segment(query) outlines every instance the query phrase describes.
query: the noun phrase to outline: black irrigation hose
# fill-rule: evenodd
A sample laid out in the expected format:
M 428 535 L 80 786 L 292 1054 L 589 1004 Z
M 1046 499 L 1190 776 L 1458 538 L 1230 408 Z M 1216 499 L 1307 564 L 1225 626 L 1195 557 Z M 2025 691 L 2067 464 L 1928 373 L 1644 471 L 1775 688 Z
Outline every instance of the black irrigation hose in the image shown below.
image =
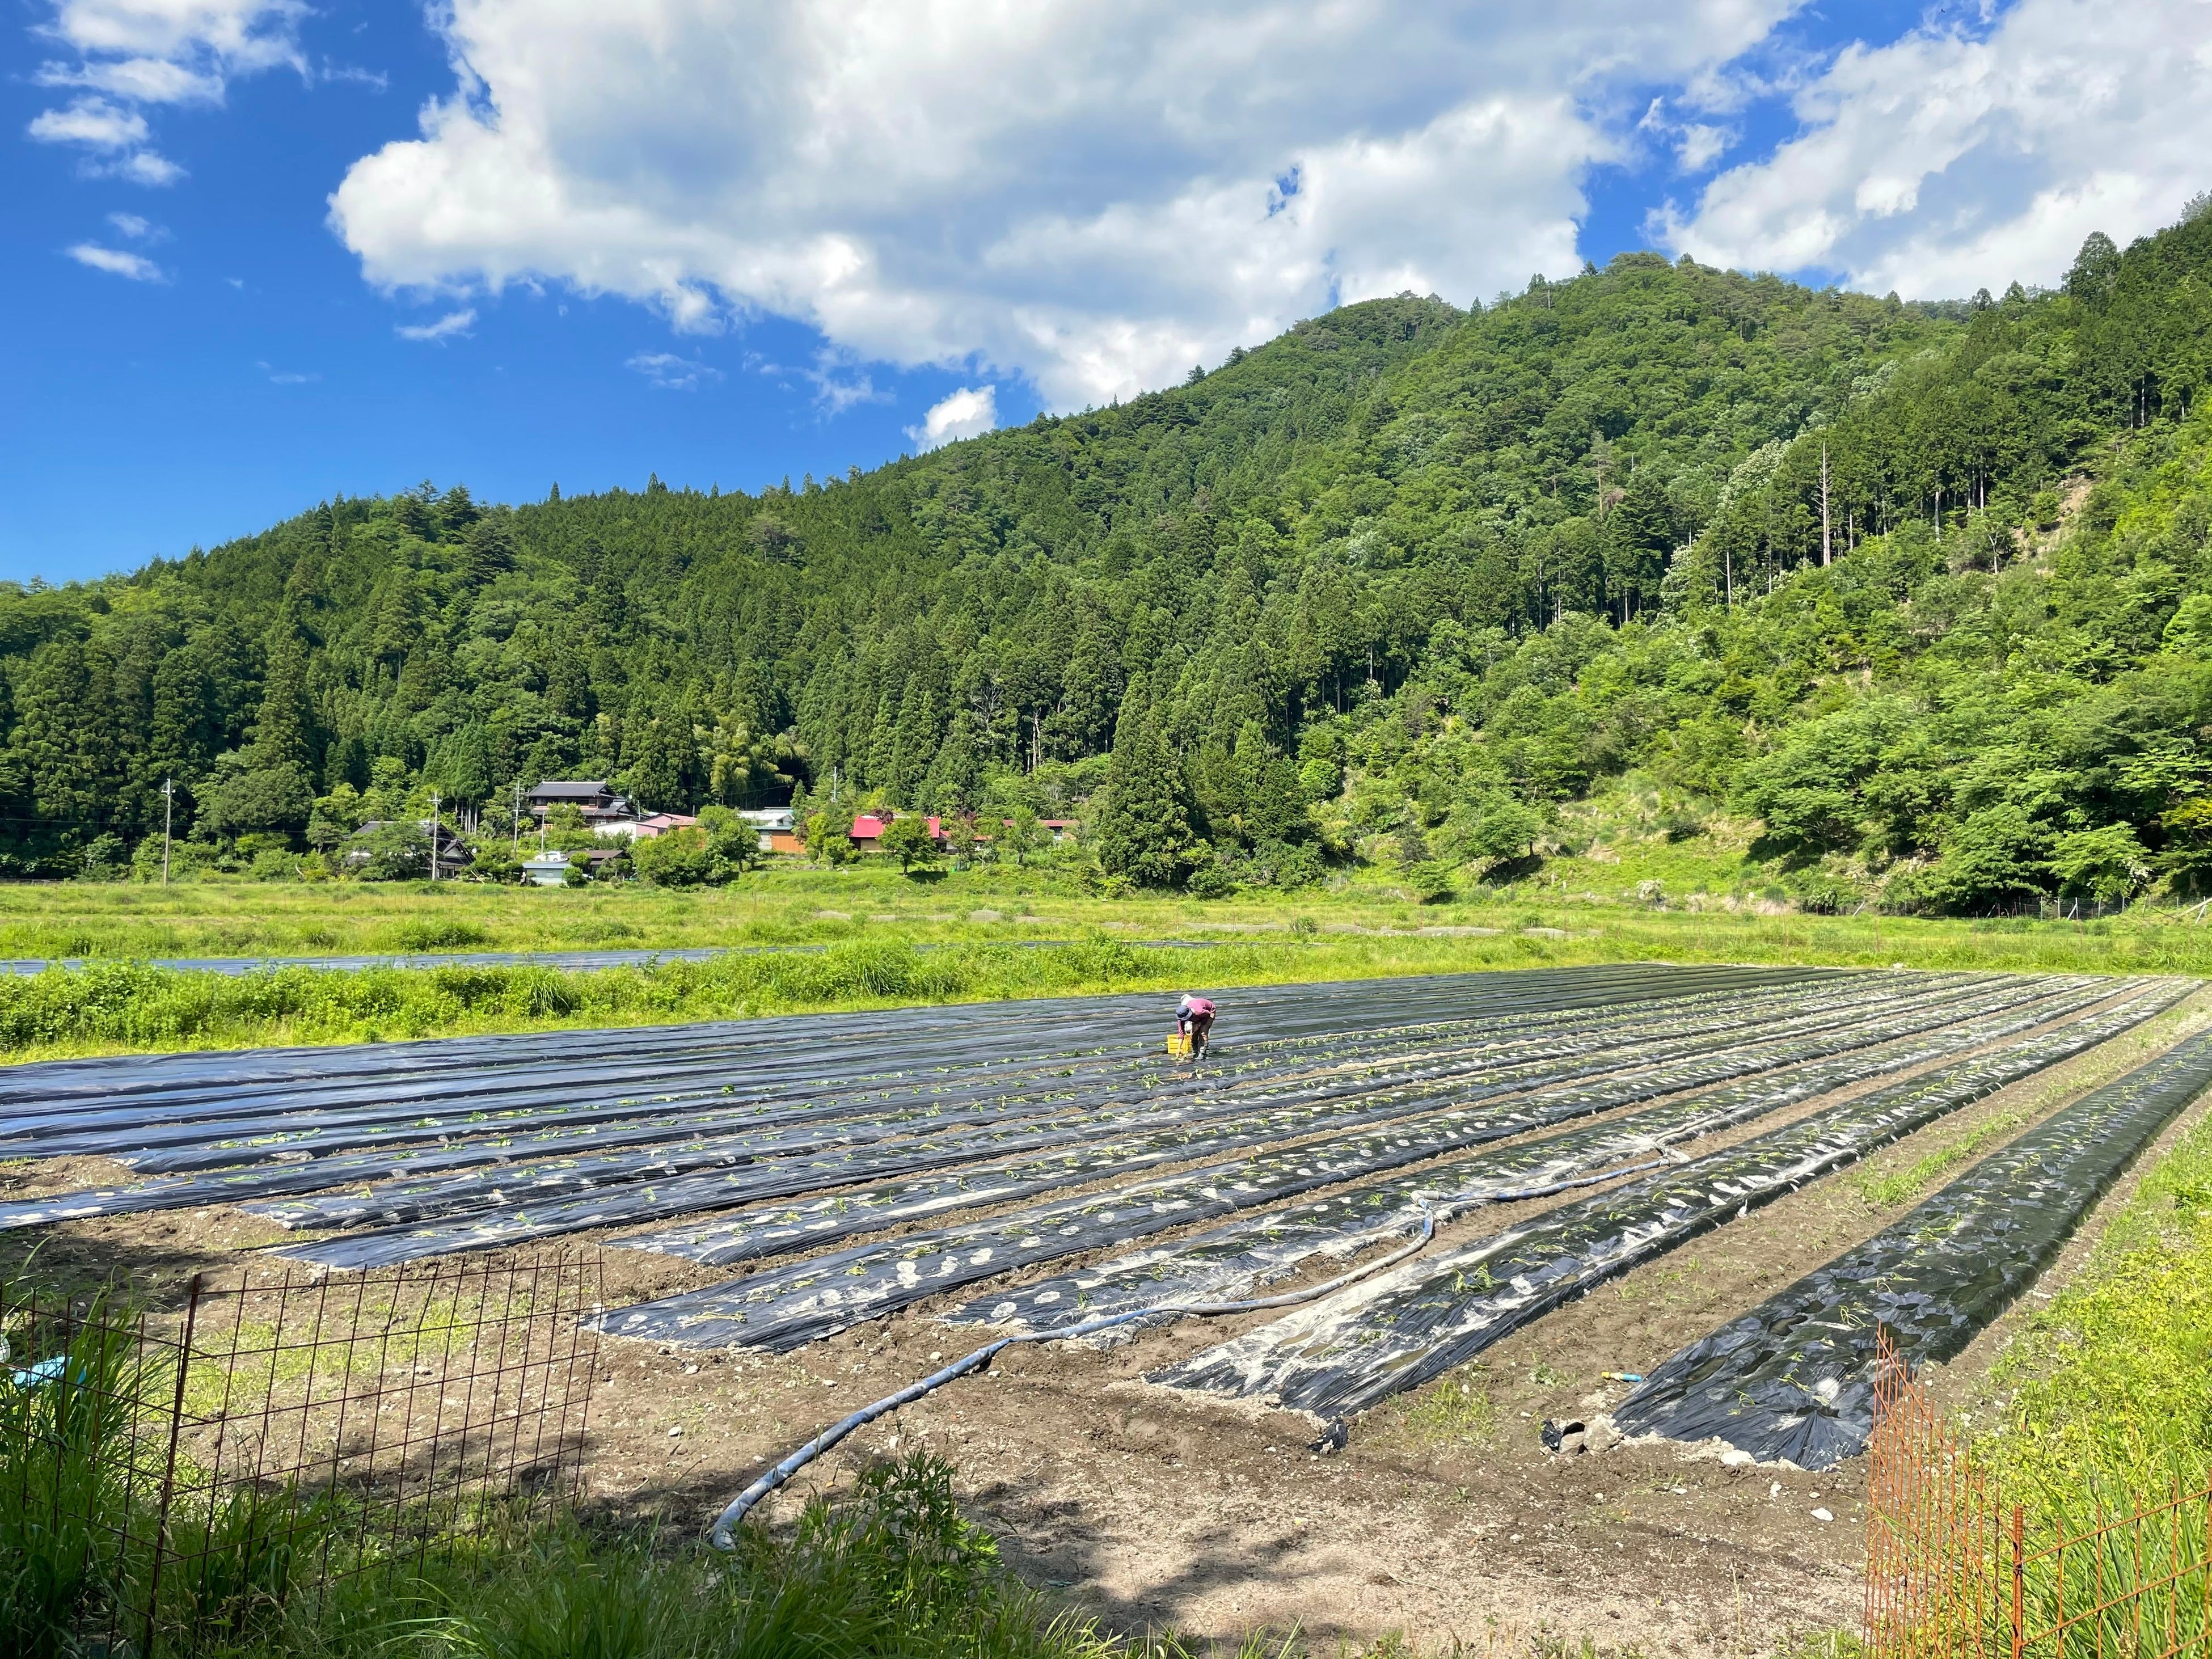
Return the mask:
M 1649 1067 L 1598 1086 L 1542 1091 L 1517 1103 L 1449 1111 L 1291 1147 L 1266 1150 L 1241 1162 L 1194 1170 L 837 1251 L 744 1279 L 640 1304 L 610 1318 L 609 1329 L 697 1346 L 728 1345 L 781 1352 L 960 1285 L 1208 1218 L 1274 1204 L 1284 1199 L 1480 1143 L 1753 1071 L 1771 1072 L 1798 1060 L 1882 1042 L 1879 1022 L 1857 1024 L 1840 1037 L 1826 1032 L 1788 1048 L 1770 1042 L 1681 1064 Z M 1547 1194 L 1577 1182 L 1584 1166 L 1570 1158 L 1553 1169 L 1540 1144 L 1505 1156 L 1524 1166 L 1484 1201 L 1500 1201 L 1534 1182 Z M 682 1231 L 626 1242 L 688 1255 Z M 1657 1149 L 1647 1145 L 1601 1160 L 1613 1164 Z M 970 1202 L 1009 1194 L 1005 1191 L 962 1194 Z
M 1823 1470 L 1862 1451 L 1872 1432 L 1876 1333 L 1887 1328 L 1901 1358 L 1914 1368 L 1953 1358 L 2037 1280 L 2095 1205 L 2167 1124 L 2212 1084 L 2212 1032 L 2199 1036 L 2087 1096 L 1985 1160 L 1875 1237 L 1807 1275 L 1744 1316 L 1671 1356 L 1613 1413 L 1622 1431 L 1693 1442 L 1714 1437 L 1759 1460 Z
M 1101 1317 L 1070 1329 L 1020 1334 L 997 1339 L 933 1374 L 839 1420 L 756 1480 L 725 1509 L 709 1530 L 709 1543 L 719 1551 L 732 1550 L 735 1530 L 755 1507 L 818 1457 L 863 1426 L 919 1400 L 964 1375 L 986 1369 L 1000 1352 L 1016 1345 L 1081 1338 L 1146 1316 L 1219 1316 L 1291 1306 L 1322 1297 L 1411 1258 L 1433 1238 L 1437 1222 L 1431 1218 L 1418 1237 L 1395 1251 L 1323 1284 L 1276 1297 L 1229 1303 L 1168 1304 Z
M 1015 1152 L 1066 1148 L 1067 1163 L 1035 1177 L 1039 1187 L 1071 1185 L 1087 1160 L 1096 1176 L 1132 1171 L 1146 1164 L 1194 1161 L 1237 1148 L 1291 1139 L 1328 1129 L 1409 1119 L 1459 1107 L 1435 1099 L 1462 1086 L 1448 1076 L 1443 1082 L 1409 1085 L 1395 1097 L 1377 1097 L 1372 1077 L 1297 1090 L 1281 1087 L 1263 1110 L 1224 1119 L 1219 1114 L 1247 1103 L 1238 1100 L 1199 1115 L 1205 1121 L 1152 1131 L 1151 1139 L 1133 1144 L 1099 1141 L 1095 1123 L 1021 1135 L 975 1134 L 847 1148 L 816 1157 L 784 1157 L 660 1181 L 629 1181 L 614 1188 L 508 1203 L 420 1226 L 405 1224 L 281 1248 L 278 1254 L 334 1267 L 376 1266 L 465 1249 L 490 1248 L 591 1227 L 641 1222 L 962 1164 L 978 1167 Z M 1460 1101 L 1524 1092 L 1538 1081 L 1564 1081 L 1620 1070 L 1619 1060 L 1557 1056 L 1486 1074 L 1492 1080 L 1461 1094 Z M 1644 1048 L 1644 1054 L 1681 1055 L 1731 1048 L 1753 1055 L 1735 1028 L 1712 1036 L 1710 1024 L 1696 1037 Z M 1768 1067 L 1778 1061 L 1756 1055 L 1730 1062 L 1723 1076 Z M 1821 1010 L 1767 1029 L 1776 1032 L 1833 1018 L 1834 1010 Z
M 1376 1236 L 1405 1231 L 1431 1206 L 1448 1206 L 1456 1213 L 1476 1204 L 1507 1202 L 1516 1185 L 1604 1169 L 1594 1180 L 1610 1181 L 1656 1165 L 1629 1161 L 1735 1127 L 1847 1085 L 1947 1058 L 2027 1030 L 2102 999 L 2079 994 L 2014 1002 L 1954 1024 L 1951 1012 L 1931 1012 L 1914 1022 L 1893 1018 L 1868 1030 L 1875 1048 L 1808 1062 L 1777 1076 L 1748 1079 L 1500 1150 L 1484 1152 L 1292 1206 L 1267 1209 L 1194 1236 L 976 1299 L 944 1316 L 948 1324 L 1042 1328 L 1173 1294 L 1186 1297 L 1239 1294 L 1295 1271 L 1312 1255 L 1344 1255 Z M 1940 1034 L 1911 1040 L 1934 1025 Z
M 1321 1413 L 1361 1410 L 1461 1364 L 1511 1331 L 1613 1276 L 1759 1207 L 1965 1105 L 2099 1044 L 2172 1006 L 2198 987 L 2172 981 L 2123 982 L 2130 994 L 2124 1004 L 2010 1048 L 1875 1091 L 1672 1170 L 1630 1183 L 1422 1264 L 1419 1273 L 1394 1273 L 1322 1306 L 1251 1332 L 1152 1376 L 1149 1381 L 1197 1391 L 1268 1399 Z

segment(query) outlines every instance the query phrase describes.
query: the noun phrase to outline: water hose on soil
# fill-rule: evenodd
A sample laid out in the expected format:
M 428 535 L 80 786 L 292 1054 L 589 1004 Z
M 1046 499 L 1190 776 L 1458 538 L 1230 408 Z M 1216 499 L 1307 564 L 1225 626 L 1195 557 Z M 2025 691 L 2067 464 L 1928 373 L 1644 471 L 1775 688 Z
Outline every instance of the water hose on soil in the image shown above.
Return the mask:
M 1076 1340 L 1154 1317 L 1214 1317 L 1291 1307 L 1314 1301 L 1409 1260 L 1433 1241 L 1439 1225 L 1450 1219 L 1461 1206 L 1434 1206 L 1423 1203 L 1423 1224 L 1419 1236 L 1395 1250 L 1321 1284 L 1270 1297 L 1218 1303 L 1166 1303 L 1125 1311 L 1048 1330 L 1026 1332 L 997 1339 L 937 1371 L 842 1419 L 754 1481 L 727 1506 L 710 1528 L 708 1540 L 718 1551 L 733 1550 L 735 1530 L 758 1504 L 811 1463 L 863 1426 L 919 1400 L 963 1376 L 986 1370 L 1002 1350 L 1020 1344 Z M 1654 1168 L 1674 1158 L 1664 1155 L 1647 1163 L 1583 1176 L 1541 1188 L 1484 1196 L 1483 1205 L 1543 1197 Z
M 1273 1297 L 1217 1304 L 1167 1304 L 1129 1310 L 1048 1330 L 1026 1332 L 997 1339 L 929 1376 L 841 1419 L 754 1481 L 721 1513 L 708 1533 L 709 1542 L 720 1551 L 734 1549 L 734 1531 L 755 1507 L 811 1462 L 859 1429 L 963 1376 L 985 1370 L 1003 1349 L 1019 1344 L 1079 1339 L 1153 1316 L 1216 1316 L 1290 1306 L 1312 1300 L 1410 1259 L 1434 1239 L 1438 1221 L 1437 1212 L 1425 1206 L 1420 1235 L 1396 1250 L 1320 1285 Z

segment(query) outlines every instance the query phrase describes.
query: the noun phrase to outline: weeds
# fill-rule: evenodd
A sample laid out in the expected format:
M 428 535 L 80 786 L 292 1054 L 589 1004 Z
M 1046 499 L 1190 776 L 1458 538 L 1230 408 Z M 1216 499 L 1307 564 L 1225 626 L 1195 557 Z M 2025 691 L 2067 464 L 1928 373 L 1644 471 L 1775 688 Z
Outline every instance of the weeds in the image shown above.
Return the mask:
M 1997 1366 L 1996 1383 L 2014 1390 L 2002 1431 L 1977 1449 L 2014 1489 L 2078 1522 L 2100 1498 L 2109 1507 L 2113 1492 L 2092 1492 L 2093 1483 L 2124 1484 L 2140 1502 L 2164 1498 L 2171 1482 L 2187 1489 L 2212 1478 L 2212 1412 L 2206 1407 L 2205 1355 L 2212 1351 L 2212 1121 L 2200 1121 L 2145 1178 L 2105 1236 L 2083 1273 L 2033 1320 Z
M 1476 1373 L 1477 1367 L 1449 1376 L 1388 1407 L 1377 1426 L 1384 1437 L 1418 1446 L 1441 1442 L 1457 1442 L 1478 1444 L 1487 1441 L 1497 1427 L 1497 1409 Z
M 1875 1208 L 1889 1208 L 1916 1197 L 1939 1176 L 2021 1127 L 2027 1121 L 2025 1112 L 2008 1112 L 1990 1118 L 1954 1143 L 1925 1154 L 1902 1170 L 1885 1173 L 1869 1170 L 1849 1177 L 1866 1203 Z

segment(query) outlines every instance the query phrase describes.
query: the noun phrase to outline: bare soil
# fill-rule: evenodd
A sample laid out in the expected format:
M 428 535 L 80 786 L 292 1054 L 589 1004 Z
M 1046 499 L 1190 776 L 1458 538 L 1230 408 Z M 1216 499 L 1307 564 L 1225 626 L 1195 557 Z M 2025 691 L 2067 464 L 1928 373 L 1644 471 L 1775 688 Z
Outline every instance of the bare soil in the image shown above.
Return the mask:
M 1603 1372 L 1639 1372 L 1871 1233 L 1972 1164 L 1964 1159 L 1885 1208 L 1871 1203 L 1856 1170 L 1818 1182 L 1610 1284 L 1498 1344 L 1462 1371 L 1355 1420 L 1344 1450 L 1324 1452 L 1306 1416 L 1182 1396 L 1142 1382 L 1141 1375 L 1261 1320 L 1187 1322 L 1110 1348 L 1028 1347 L 857 1434 L 763 1511 L 774 1525 L 871 1460 L 927 1447 L 956 1464 L 967 1501 L 1025 1577 L 1114 1627 L 1232 1642 L 1261 1629 L 1364 1644 L 1395 1632 L 1419 1649 L 1505 1654 L 1559 1641 L 1575 1652 L 1748 1657 L 1858 1619 L 1865 1472 L 1856 1462 L 1825 1474 L 1722 1462 L 1717 1446 L 1620 1443 L 1579 1456 L 1547 1454 L 1537 1433 L 1547 1417 L 1594 1423 L 1628 1390 Z M 973 1289 L 777 1358 L 689 1351 L 604 1339 L 591 1419 L 590 1498 L 611 1510 L 701 1528 L 746 1481 L 823 1426 L 975 1346 L 977 1335 L 935 1321 Z M 0 1257 L 15 1263 L 35 1241 L 40 1274 L 82 1283 L 125 1273 L 157 1303 L 177 1296 L 187 1274 L 283 1236 L 259 1219 L 221 1208 L 64 1224 L 33 1238 L 0 1237 Z M 2032 1123 L 2212 1020 L 2212 992 L 2140 1030 L 1960 1112 L 1870 1160 L 1871 1176 L 1903 1170 L 2008 1116 Z M 605 1297 L 616 1305 L 728 1279 L 729 1272 L 613 1247 L 605 1251 Z M 1942 1371 L 1938 1396 L 1971 1400 L 2033 1297 Z M 115 1167 L 0 1166 L 0 1193 L 113 1182 Z M 2072 1273 L 2130 1182 L 2099 1208 L 2037 1297 Z M 1540 1204 L 1481 1212 L 1446 1231 L 1459 1238 L 1492 1231 Z

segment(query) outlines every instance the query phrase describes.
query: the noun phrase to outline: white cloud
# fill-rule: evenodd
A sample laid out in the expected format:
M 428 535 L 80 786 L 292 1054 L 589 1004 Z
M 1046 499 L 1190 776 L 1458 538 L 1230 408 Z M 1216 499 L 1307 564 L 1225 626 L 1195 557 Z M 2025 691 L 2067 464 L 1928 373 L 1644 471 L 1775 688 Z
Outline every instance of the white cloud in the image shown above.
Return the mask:
M 1931 25 L 1881 47 L 1851 46 L 1796 94 L 1802 132 L 1769 157 L 1722 173 L 1688 211 L 1670 205 L 1654 217 L 1653 230 L 1672 246 L 1711 262 L 1771 269 L 1841 270 L 1854 285 L 1919 296 L 1956 296 L 2014 281 L 2055 283 L 2091 230 L 2103 229 L 2123 243 L 2177 217 L 2183 202 L 2212 179 L 2212 9 L 2201 0 L 2017 0 L 1979 33 Z
M 319 374 L 276 370 L 266 361 L 260 361 L 255 365 L 264 372 L 271 384 L 281 386 L 295 386 L 318 383 L 322 378 Z
M 1028 374 L 1055 407 L 1108 399 L 1159 383 L 1338 301 L 1410 289 L 1466 298 L 1576 267 L 1582 177 L 1622 142 L 1595 109 L 1617 87 L 1705 76 L 1759 40 L 1802 0 L 1589 0 L 1571 9 L 1371 0 L 1290 7 L 1277 0 L 1079 0 L 1022 7 L 927 0 L 457 0 L 441 15 L 459 83 L 423 112 L 422 134 L 358 161 L 331 198 L 331 222 L 380 286 L 467 292 L 544 280 L 655 304 L 679 330 L 713 331 L 764 311 L 808 321 L 849 360 Z
M 857 405 L 892 402 L 892 394 L 875 388 L 872 377 L 850 361 L 847 356 L 830 349 L 817 352 L 814 368 L 801 372 L 814 386 L 817 405 L 826 416 L 836 416 Z
M 950 442 L 974 437 L 994 429 L 999 423 L 995 401 L 995 386 L 987 385 L 978 388 L 960 388 L 928 409 L 920 425 L 905 428 L 907 434 L 924 451 L 934 449 Z
M 417 342 L 437 342 L 456 336 L 465 336 L 471 331 L 477 314 L 472 307 L 448 313 L 427 325 L 395 325 L 395 333 L 403 339 Z
M 98 97 L 79 97 L 65 108 L 42 112 L 26 129 L 32 138 L 43 143 L 77 145 L 95 153 L 82 169 L 90 176 L 116 177 L 148 185 L 167 185 L 184 176 L 184 168 L 143 145 L 149 137 L 148 125 L 141 113 Z
M 167 232 L 139 215 L 118 211 L 107 215 L 108 222 L 121 234 L 133 240 L 159 240 L 167 239 Z
M 724 377 L 720 370 L 697 360 L 665 352 L 636 355 L 627 360 L 625 366 L 646 376 L 654 386 L 665 389 L 694 390 L 704 380 L 721 380 Z
M 140 150 L 96 171 L 143 185 L 154 186 L 167 185 L 185 176 L 185 170 L 167 158 L 149 150 Z
M 93 60 L 154 60 L 175 64 L 201 64 L 233 73 L 301 63 L 294 31 L 309 8 L 300 0 L 54 0 L 52 18 L 40 31 Z
M 1701 123 L 1690 123 L 1682 127 L 1675 136 L 1677 163 L 1681 173 L 1694 173 L 1706 170 L 1736 142 L 1737 134 L 1729 128 Z
M 133 58 L 117 61 L 70 64 L 53 63 L 44 64 L 35 78 L 40 84 L 58 87 L 84 87 L 136 103 L 213 102 L 221 100 L 224 88 L 221 76 L 158 58 Z
M 97 150 L 116 150 L 143 143 L 149 136 L 149 127 L 143 115 L 94 96 L 76 99 L 65 109 L 44 111 L 27 125 L 28 136 L 42 143 L 75 144 Z
M 161 282 L 166 280 L 165 274 L 153 261 L 136 253 L 85 241 L 66 249 L 67 256 L 88 267 L 141 282 Z
M 52 14 L 34 32 L 77 54 L 76 62 L 46 62 L 34 77 L 40 85 L 86 89 L 65 108 L 45 111 L 30 124 L 31 137 L 47 142 L 77 143 L 104 152 L 131 152 L 85 168 L 88 173 L 149 185 L 167 185 L 184 176 L 183 168 L 145 146 L 151 135 L 140 106 L 221 102 L 229 77 L 284 64 L 308 75 L 296 40 L 296 26 L 309 9 L 303 0 L 47 0 Z

